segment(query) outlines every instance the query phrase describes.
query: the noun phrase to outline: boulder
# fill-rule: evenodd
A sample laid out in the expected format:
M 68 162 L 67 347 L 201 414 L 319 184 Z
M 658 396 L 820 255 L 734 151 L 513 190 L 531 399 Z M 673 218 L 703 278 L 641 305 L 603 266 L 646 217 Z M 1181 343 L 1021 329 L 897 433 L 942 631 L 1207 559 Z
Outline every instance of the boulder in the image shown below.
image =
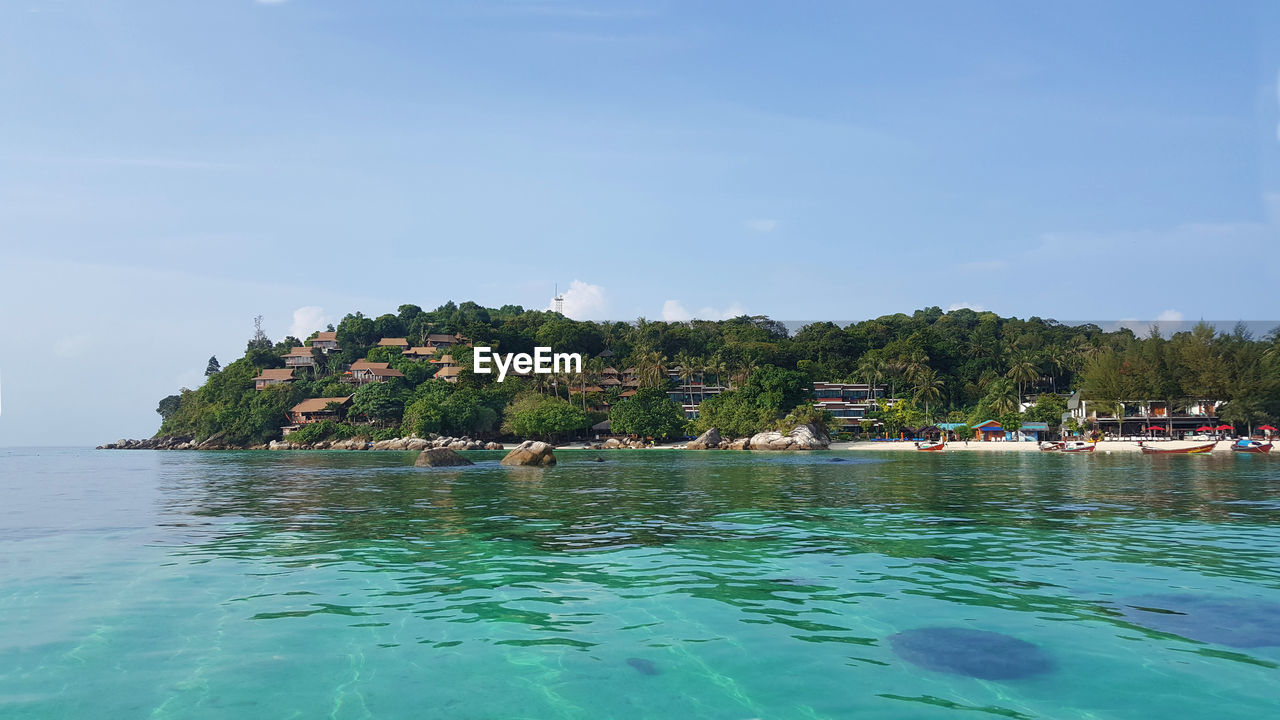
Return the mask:
M 619 439 L 615 438 L 609 438 L 603 443 L 602 447 L 606 449 L 615 449 L 623 446 L 623 443 Z
M 686 445 L 686 449 L 697 450 L 715 449 L 721 446 L 723 440 L 717 428 L 711 428 L 697 438 Z
M 428 441 L 420 438 L 410 438 L 406 440 L 405 446 L 405 450 L 420 451 L 427 449 L 430 445 Z
M 750 438 L 748 445 L 750 450 L 815 450 L 826 449 L 829 444 L 829 437 L 823 429 L 811 424 L 799 425 L 786 435 L 776 431 L 769 431 L 756 434 Z
M 475 464 L 451 449 L 445 448 L 429 448 L 421 451 L 414 463 L 415 467 L 434 467 L 467 466 Z
M 489 442 L 485 444 L 484 449 L 489 450 L 505 450 L 504 444 L 496 442 Z
M 729 442 L 724 445 L 725 449 L 734 450 L 744 450 L 748 449 L 749 442 L 749 438 L 738 438 Z
M 508 466 L 531 466 L 540 467 L 553 466 L 557 462 L 551 445 L 540 441 L 525 441 L 512 450 L 502 459 L 501 464 Z

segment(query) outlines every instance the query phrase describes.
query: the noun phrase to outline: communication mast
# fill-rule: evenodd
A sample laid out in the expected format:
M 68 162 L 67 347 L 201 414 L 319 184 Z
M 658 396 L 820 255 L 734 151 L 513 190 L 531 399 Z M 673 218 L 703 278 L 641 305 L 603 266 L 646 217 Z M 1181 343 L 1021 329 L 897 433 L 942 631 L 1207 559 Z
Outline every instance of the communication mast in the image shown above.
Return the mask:
M 563 314 L 564 297 L 558 291 L 558 283 L 555 286 L 555 294 L 553 302 L 554 311 L 559 314 Z

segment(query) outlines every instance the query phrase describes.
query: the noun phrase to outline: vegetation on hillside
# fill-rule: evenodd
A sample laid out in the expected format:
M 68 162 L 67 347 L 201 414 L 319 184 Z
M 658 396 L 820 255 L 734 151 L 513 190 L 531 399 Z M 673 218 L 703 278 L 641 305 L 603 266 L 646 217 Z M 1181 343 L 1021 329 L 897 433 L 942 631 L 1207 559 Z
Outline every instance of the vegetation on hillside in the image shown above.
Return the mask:
M 296 371 L 297 382 L 255 391 L 251 379 L 264 369 L 284 367 L 283 354 L 304 342 L 291 336 L 274 343 L 262 332 L 260 318 L 241 358 L 220 367 L 211 358 L 207 381 L 196 390 L 185 389 L 160 401 L 161 435 L 219 436 L 228 444 L 259 444 L 278 437 L 288 409 L 305 398 L 353 395 L 353 386 L 340 381 L 344 367 L 359 359 L 386 362 L 405 377 L 355 388 L 347 421 L 326 426 L 331 433 L 495 435 L 564 438 L 581 432 L 608 416 L 618 431 L 653 437 L 672 437 L 717 426 L 725 435 L 740 436 L 785 424 L 786 416 L 807 405 L 812 381 L 883 384 L 900 403 L 877 414 L 888 430 L 945 420 L 971 423 L 986 419 L 1058 421 L 1063 401 L 1050 396 L 1081 388 L 1095 402 L 1116 404 L 1139 399 L 1162 399 L 1177 405 L 1196 400 L 1224 400 L 1223 419 L 1244 425 L 1280 419 L 1280 342 L 1274 334 L 1260 340 L 1240 328 L 1221 334 L 1204 325 L 1165 338 L 1156 330 L 1142 338 L 1127 330 L 1106 332 L 1094 325 L 1067 326 L 1051 320 L 1003 318 L 989 312 L 931 308 L 842 326 L 816 322 L 789 334 L 785 326 L 764 316 L 744 316 L 722 321 L 603 323 L 574 321 L 556 313 L 506 306 L 495 309 L 451 302 L 429 311 L 412 304 L 373 319 L 354 312 L 334 327 L 341 350 L 327 355 L 316 350 L 317 368 Z M 376 345 L 383 337 L 401 337 L 418 346 L 432 333 L 460 334 L 499 352 L 532 352 L 536 345 L 584 355 L 583 374 L 509 377 L 499 385 L 495 376 L 461 372 L 455 385 L 433 378 L 437 366 Z M 676 428 L 679 413 L 658 403 L 676 366 L 683 381 L 697 376 L 732 389 L 703 402 L 697 422 Z M 642 388 L 627 402 L 616 387 L 597 394 L 579 391 L 598 385 L 605 367 L 634 368 Z M 1043 404 L 1021 416 L 1019 399 L 1040 394 Z M 454 361 L 469 367 L 470 351 L 457 347 Z M 594 408 L 612 408 L 607 416 Z

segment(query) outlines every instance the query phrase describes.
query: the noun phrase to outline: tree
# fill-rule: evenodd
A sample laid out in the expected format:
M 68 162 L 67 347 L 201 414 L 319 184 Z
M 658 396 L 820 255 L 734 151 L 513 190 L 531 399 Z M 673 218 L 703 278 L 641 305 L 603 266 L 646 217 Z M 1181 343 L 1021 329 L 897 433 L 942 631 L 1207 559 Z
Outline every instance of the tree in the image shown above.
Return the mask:
M 534 392 L 529 392 L 515 397 L 508 407 L 502 426 L 504 432 L 521 437 L 533 437 L 551 439 L 586 429 L 590 423 L 588 415 L 561 398 L 545 396 Z
M 931 368 L 926 366 L 916 372 L 914 376 L 914 384 L 915 388 L 914 399 L 918 402 L 923 402 L 925 407 L 924 416 L 927 423 L 930 418 L 929 407 L 931 403 L 937 403 L 942 397 L 943 382 L 936 372 Z
M 400 420 L 404 412 L 406 394 L 400 380 L 396 378 L 386 382 L 367 383 L 356 390 L 351 397 L 351 406 L 352 412 L 366 417 L 378 425 L 386 425 Z
M 255 330 L 252 338 L 248 341 L 246 351 L 259 350 L 272 350 L 272 344 L 270 340 L 262 329 L 263 319 L 263 315 L 259 315 L 254 318 L 254 326 Z
M 166 421 L 172 416 L 179 411 L 181 407 L 182 399 L 181 395 L 171 395 L 162 399 L 159 403 L 156 412 L 162 416 L 162 422 Z
M 684 435 L 687 423 L 681 406 L 670 399 L 664 391 L 658 388 L 642 388 L 635 395 L 612 408 L 609 414 L 611 432 L 663 439 Z
M 205 376 L 209 377 L 221 371 L 221 367 L 220 364 L 215 356 L 211 356 L 208 361 L 205 372 Z

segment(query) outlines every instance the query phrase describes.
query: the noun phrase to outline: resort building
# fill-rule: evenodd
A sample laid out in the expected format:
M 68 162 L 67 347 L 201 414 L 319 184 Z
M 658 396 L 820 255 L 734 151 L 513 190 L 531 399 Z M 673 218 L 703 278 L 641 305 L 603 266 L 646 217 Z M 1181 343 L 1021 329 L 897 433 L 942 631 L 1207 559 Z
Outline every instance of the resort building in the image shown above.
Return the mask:
M 1006 439 L 1006 431 L 998 421 L 991 419 L 976 424 L 973 428 L 975 435 L 975 440 L 984 442 L 1001 441 Z
M 328 419 L 338 419 L 350 404 L 351 396 L 341 397 L 314 398 L 303 401 L 293 407 L 289 412 L 289 417 L 295 426 L 308 424 Z
M 884 386 L 872 386 L 860 383 L 844 383 L 814 382 L 813 387 L 814 406 L 818 409 L 830 411 L 840 424 L 840 430 L 847 432 L 861 427 L 861 423 L 869 412 L 875 409 L 885 396 Z
M 389 368 L 389 363 L 383 362 L 379 363 L 366 360 L 359 360 L 352 364 L 348 375 L 343 378 L 343 382 L 352 382 L 359 385 L 377 382 L 384 382 L 392 378 L 404 378 L 403 372 Z
M 442 368 L 458 366 L 451 354 L 445 354 L 440 357 L 429 360 L 430 365 L 431 364 Z
M 336 332 L 319 332 L 317 335 L 309 340 L 311 347 L 321 348 L 325 353 L 340 350 L 336 336 Z
M 450 383 L 457 383 L 459 375 L 463 372 L 462 368 L 456 365 L 450 365 L 440 369 L 434 376 L 435 379 L 440 379 Z
M 299 346 L 290 349 L 284 356 L 286 366 L 290 368 L 303 367 L 314 368 L 316 363 L 312 351 L 312 347 Z
M 402 351 L 402 355 L 411 359 L 424 359 L 433 357 L 436 351 L 434 348 L 423 346 L 414 346 Z
M 293 376 L 294 368 L 285 368 L 283 369 L 264 369 L 253 380 L 255 384 L 255 390 L 261 390 L 271 385 L 290 383 L 296 379 Z
M 707 384 L 704 373 L 697 373 L 690 376 L 682 377 L 682 369 L 679 365 L 668 370 L 668 376 L 672 384 L 666 392 L 671 400 L 681 405 L 686 418 L 691 420 L 698 418 L 698 407 L 706 399 L 727 391 L 727 388 L 716 384 Z M 624 391 L 623 397 L 630 396 Z M 628 391 L 633 395 L 635 391 Z
M 410 345 L 406 338 L 382 338 L 377 342 L 377 347 L 392 347 L 397 348 L 403 351 L 409 349 Z
M 1134 400 L 1121 403 L 1121 416 L 1116 418 L 1116 409 L 1112 403 L 1101 403 L 1083 398 L 1081 392 L 1077 391 L 1069 397 L 1067 404 L 1068 412 L 1063 419 L 1074 419 L 1083 426 L 1095 422 L 1100 430 L 1122 436 L 1128 434 L 1139 435 L 1148 427 L 1161 427 L 1171 436 L 1195 433 L 1200 427 L 1213 427 L 1218 425 L 1218 411 L 1225 402 L 1202 399 L 1174 403 L 1164 400 Z
M 428 334 L 424 342 L 425 346 L 431 348 L 447 348 L 456 345 L 469 344 L 469 339 L 457 334 Z

